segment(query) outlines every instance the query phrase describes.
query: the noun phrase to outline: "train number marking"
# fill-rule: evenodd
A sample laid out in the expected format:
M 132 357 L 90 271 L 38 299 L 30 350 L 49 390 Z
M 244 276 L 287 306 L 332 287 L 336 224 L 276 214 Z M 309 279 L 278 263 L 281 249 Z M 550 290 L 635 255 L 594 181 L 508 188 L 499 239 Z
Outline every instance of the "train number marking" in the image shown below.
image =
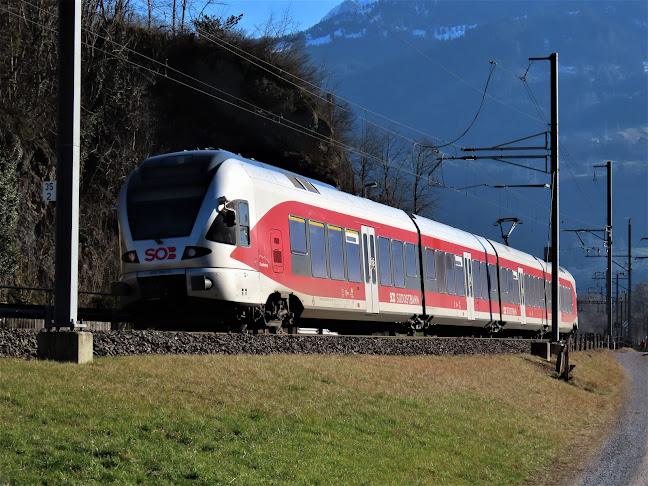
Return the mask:
M 144 260 L 148 262 L 151 262 L 155 260 L 176 260 L 176 247 L 160 247 L 158 248 L 150 248 L 145 250 L 146 257 Z

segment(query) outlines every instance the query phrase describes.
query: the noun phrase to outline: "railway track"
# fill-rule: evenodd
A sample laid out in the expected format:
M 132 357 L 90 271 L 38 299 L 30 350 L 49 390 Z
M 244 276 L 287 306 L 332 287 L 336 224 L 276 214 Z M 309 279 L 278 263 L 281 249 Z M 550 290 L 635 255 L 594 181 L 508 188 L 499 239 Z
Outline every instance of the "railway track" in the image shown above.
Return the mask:
M 431 356 L 518 353 L 530 353 L 532 339 L 457 338 L 366 336 L 338 336 L 267 334 L 236 334 L 203 332 L 135 331 L 93 331 L 93 345 L 95 357 L 121 356 L 147 354 L 193 354 L 202 355 L 213 354 L 228 355 L 237 354 L 260 355 L 283 354 L 318 354 L 408 356 L 427 355 Z M 37 349 L 37 331 L 0 329 L 0 357 L 35 358 Z

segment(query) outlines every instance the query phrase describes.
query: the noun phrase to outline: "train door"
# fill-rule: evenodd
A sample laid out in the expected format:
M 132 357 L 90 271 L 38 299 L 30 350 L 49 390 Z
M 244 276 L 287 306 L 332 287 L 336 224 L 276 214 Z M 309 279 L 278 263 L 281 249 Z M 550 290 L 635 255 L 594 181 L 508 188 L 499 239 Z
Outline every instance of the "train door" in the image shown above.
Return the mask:
M 526 305 L 525 298 L 524 274 L 522 268 L 518 268 L 518 274 L 519 296 L 520 301 L 521 323 L 526 325 L 526 308 L 525 310 Z
M 377 275 L 376 252 L 376 239 L 374 227 L 361 226 L 361 231 L 363 254 L 363 262 L 366 300 L 366 312 L 369 314 L 377 314 L 379 311 L 379 301 Z
M 474 296 L 473 273 L 472 261 L 471 254 L 467 252 L 464 252 L 463 259 L 464 275 L 466 292 L 467 310 L 467 318 L 471 321 L 475 319 L 474 302 Z

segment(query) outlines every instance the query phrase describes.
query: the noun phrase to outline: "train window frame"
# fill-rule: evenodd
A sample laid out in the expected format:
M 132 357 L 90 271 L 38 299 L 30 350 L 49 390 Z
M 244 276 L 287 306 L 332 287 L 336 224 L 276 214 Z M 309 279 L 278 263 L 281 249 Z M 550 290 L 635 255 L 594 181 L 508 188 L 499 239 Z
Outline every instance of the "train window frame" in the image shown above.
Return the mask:
M 344 230 L 341 226 L 326 224 L 326 238 L 328 251 L 329 271 L 330 279 L 341 281 L 346 281 L 346 262 L 345 243 Z M 333 255 L 332 241 L 331 235 L 337 235 L 339 232 L 339 250 L 341 254 Z M 339 271 L 339 270 L 341 270 L 341 276 Z M 337 243 L 337 241 L 333 242 L 333 243 Z
M 426 265 L 425 269 L 426 273 L 426 280 L 432 280 L 436 281 L 436 272 L 435 251 L 433 248 L 429 248 L 425 247 L 426 253 Z
M 490 290 L 488 268 L 488 263 L 485 261 L 480 262 L 480 273 L 482 277 L 481 286 L 481 298 L 487 300 L 491 300 L 490 294 Z
M 344 235 L 344 243 L 345 265 L 346 277 L 349 282 L 359 283 L 363 283 L 363 276 L 362 253 L 360 232 L 352 229 L 345 228 L 343 229 Z M 355 270 L 356 272 L 353 276 L 350 271 L 353 267 L 350 256 L 357 257 L 357 264 Z M 353 249 L 354 245 L 358 250 L 353 254 Z
M 482 289 L 481 284 L 481 274 L 480 270 L 481 268 L 480 263 L 482 263 L 478 260 L 472 259 L 472 267 L 473 289 L 473 299 L 481 299 L 481 293 Z
M 498 300 L 497 298 L 495 299 L 492 298 L 492 293 L 499 294 L 499 289 L 497 265 L 488 263 L 488 273 L 490 281 L 490 286 L 489 290 L 491 298 L 491 300 Z
M 462 257 L 455 255 L 455 276 L 456 296 L 464 297 L 466 293 L 466 276 Z M 461 270 L 458 269 L 461 268 Z
M 308 220 L 308 233 L 310 245 L 311 265 L 311 273 L 313 277 L 320 278 L 329 278 L 327 260 L 328 262 L 328 248 L 326 234 L 326 225 L 323 223 L 318 221 Z M 323 247 L 320 252 L 318 247 L 316 252 L 313 247 L 315 241 L 317 244 L 322 243 Z M 323 253 L 323 262 L 321 256 Z M 319 237 L 321 233 L 321 239 Z
M 515 271 L 513 271 L 513 275 L 514 285 L 513 294 L 514 300 L 516 304 L 521 305 L 522 303 L 522 290 L 521 286 L 523 283 L 521 285 L 520 279 L 520 273 Z
M 238 211 L 237 214 L 237 223 L 239 228 L 238 233 L 238 246 L 245 247 L 251 247 L 250 236 L 250 228 L 249 205 L 248 201 L 244 200 L 239 200 L 237 206 Z M 243 215 L 245 215 L 245 222 L 243 219 Z M 242 208 L 246 208 L 244 212 Z M 245 237 L 245 240 L 242 238 Z
M 391 242 L 392 264 L 393 274 L 393 283 L 395 287 L 401 288 L 405 288 L 405 266 L 404 243 L 403 241 L 392 239 Z M 400 252 L 394 248 L 399 246 Z M 397 257 L 400 253 L 400 258 Z
M 309 255 L 308 251 L 307 220 L 303 218 L 297 216 L 289 215 L 289 236 L 291 253 L 299 255 Z M 300 245 L 300 247 L 296 249 L 295 246 L 296 246 L 294 238 L 301 237 L 302 235 L 301 230 L 297 231 L 292 228 L 296 228 L 299 224 L 304 225 L 301 227 L 303 230 L 303 252 Z M 302 243 L 301 239 L 296 243 Z
M 456 282 L 455 255 L 452 253 L 446 253 L 446 269 L 447 291 L 448 295 L 456 295 Z
M 404 251 L 405 255 L 405 272 L 406 278 L 414 278 L 418 277 L 418 259 L 415 245 L 411 243 L 405 242 L 405 247 Z
M 438 286 L 438 293 L 444 294 L 448 294 L 448 287 L 446 271 L 446 252 L 439 250 L 435 250 L 435 262 L 437 278 Z
M 392 262 L 391 239 L 379 235 L 378 240 L 378 259 L 379 281 L 380 285 L 385 286 L 393 286 Z

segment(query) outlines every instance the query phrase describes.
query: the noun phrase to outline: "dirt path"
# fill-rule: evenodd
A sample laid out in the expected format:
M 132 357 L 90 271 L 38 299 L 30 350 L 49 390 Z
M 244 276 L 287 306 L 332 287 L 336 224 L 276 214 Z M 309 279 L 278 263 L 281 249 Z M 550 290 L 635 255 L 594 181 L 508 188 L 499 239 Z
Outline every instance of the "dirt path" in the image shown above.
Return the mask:
M 591 465 L 581 476 L 574 486 L 648 486 L 648 356 L 637 352 L 615 353 L 614 357 L 626 370 L 630 378 L 630 390 L 628 400 L 613 433 L 608 438 L 599 454 L 595 457 Z

